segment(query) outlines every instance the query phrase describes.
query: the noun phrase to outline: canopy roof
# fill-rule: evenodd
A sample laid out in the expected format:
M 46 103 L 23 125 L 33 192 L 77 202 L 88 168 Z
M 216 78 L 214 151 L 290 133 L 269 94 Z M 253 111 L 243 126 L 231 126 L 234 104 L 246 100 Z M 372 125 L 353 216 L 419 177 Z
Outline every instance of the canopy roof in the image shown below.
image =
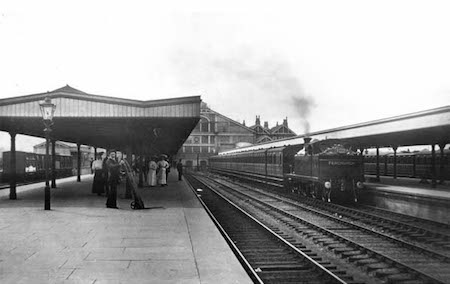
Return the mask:
M 53 139 L 104 148 L 153 154 L 164 153 L 171 155 L 175 154 L 187 138 L 200 119 L 200 96 L 196 96 L 146 101 L 109 97 L 89 94 L 68 86 L 49 92 L 4 99 L 0 100 L 0 130 L 39 137 L 44 137 L 44 127 L 39 104 L 48 96 L 56 106 L 51 135 Z
M 306 136 L 317 140 L 336 139 L 345 139 L 346 144 L 364 148 L 385 147 L 400 146 L 425 145 L 437 144 L 442 145 L 450 144 L 450 106 L 444 106 L 439 108 L 372 121 L 320 131 L 314 132 L 293 137 L 231 150 L 219 154 L 228 154 L 238 152 L 247 151 L 292 145 L 303 144 Z

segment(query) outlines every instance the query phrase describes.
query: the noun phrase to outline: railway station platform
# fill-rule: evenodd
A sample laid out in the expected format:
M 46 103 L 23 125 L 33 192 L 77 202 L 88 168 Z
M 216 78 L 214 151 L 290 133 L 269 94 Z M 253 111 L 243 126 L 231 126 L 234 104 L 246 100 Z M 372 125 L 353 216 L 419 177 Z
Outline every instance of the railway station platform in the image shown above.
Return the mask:
M 371 205 L 400 213 L 443 223 L 450 224 L 450 217 L 449 213 L 450 203 L 450 185 L 448 181 L 444 184 L 439 184 L 433 189 L 429 183 L 421 183 L 421 179 L 404 178 L 380 177 L 380 182 L 366 182 L 365 194 L 363 196 L 362 201 Z
M 8 200 L 9 189 L 0 190 L 0 283 L 203 283 L 253 283 L 250 279 L 213 223 L 200 203 L 194 191 L 184 181 L 177 181 L 176 171 L 170 174 L 167 187 L 146 187 L 139 189 L 147 210 L 134 210 L 130 208 L 131 199 L 124 199 L 125 186 L 122 182 L 118 189 L 118 205 L 120 209 L 109 209 L 105 207 L 106 197 L 91 194 L 92 175 L 84 175 L 78 183 L 74 177 L 57 180 L 57 189 L 51 189 L 51 211 L 44 211 L 44 183 L 21 186 L 17 188 L 17 200 Z

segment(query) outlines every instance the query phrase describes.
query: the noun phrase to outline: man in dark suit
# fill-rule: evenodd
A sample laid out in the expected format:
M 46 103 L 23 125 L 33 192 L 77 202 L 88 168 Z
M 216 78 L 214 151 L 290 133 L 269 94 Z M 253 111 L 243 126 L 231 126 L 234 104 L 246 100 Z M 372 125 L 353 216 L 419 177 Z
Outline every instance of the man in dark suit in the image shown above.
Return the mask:
M 176 166 L 178 173 L 178 180 L 180 181 L 182 180 L 183 168 L 182 160 L 180 158 Z
M 120 168 L 123 162 L 118 163 L 116 159 L 116 154 L 115 150 L 109 150 L 109 156 L 105 162 L 107 171 L 107 182 L 109 186 L 109 190 L 106 205 L 107 208 L 113 208 L 118 209 L 117 204 L 117 186 L 119 182 L 120 176 Z

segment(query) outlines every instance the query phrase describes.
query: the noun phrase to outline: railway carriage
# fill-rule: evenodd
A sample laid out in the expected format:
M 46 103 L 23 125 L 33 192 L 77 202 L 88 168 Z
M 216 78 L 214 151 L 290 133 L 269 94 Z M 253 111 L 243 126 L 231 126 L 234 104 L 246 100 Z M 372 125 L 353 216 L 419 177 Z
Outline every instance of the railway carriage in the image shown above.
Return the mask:
M 418 178 L 432 179 L 432 160 L 431 153 L 427 152 L 397 153 L 396 172 L 397 177 Z M 449 162 L 450 150 L 446 149 L 442 159 L 439 153 L 436 154 L 436 178 L 441 178 L 441 173 L 444 180 L 450 180 Z M 394 176 L 394 154 L 390 153 L 390 154 L 379 156 L 379 172 L 380 176 Z M 365 174 L 372 175 L 376 175 L 376 155 L 366 155 L 364 158 L 364 166 Z
M 357 201 L 357 195 L 358 187 L 362 187 L 363 178 L 363 157 L 342 147 L 336 147 L 336 141 L 327 140 L 327 143 L 319 143 L 288 145 L 250 151 L 238 151 L 226 152 L 210 158 L 210 170 L 224 174 L 238 176 L 276 186 L 287 190 L 304 194 L 330 201 Z
M 21 182 L 39 181 L 45 179 L 45 154 L 27 153 L 29 152 L 16 151 L 16 181 Z M 71 176 L 72 174 L 72 156 L 56 155 L 55 158 L 55 169 L 57 178 Z M 9 162 L 11 154 L 9 150 L 3 153 L 3 169 L 2 182 L 9 182 L 11 175 L 11 170 Z

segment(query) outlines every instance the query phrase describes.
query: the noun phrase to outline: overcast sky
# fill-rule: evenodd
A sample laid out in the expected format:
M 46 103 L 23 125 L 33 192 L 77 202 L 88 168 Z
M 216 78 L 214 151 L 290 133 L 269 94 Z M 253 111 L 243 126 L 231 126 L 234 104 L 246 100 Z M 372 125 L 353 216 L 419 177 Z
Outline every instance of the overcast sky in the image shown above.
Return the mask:
M 450 1 L 181 1 L 117 1 L 17 1 L 1 0 L 0 5 L 0 99 L 54 90 L 67 84 L 87 93 L 140 100 L 149 100 L 199 95 L 213 110 L 240 122 L 245 120 L 247 126 L 255 124 L 255 115 L 260 115 L 262 123 L 268 120 L 270 128 L 288 116 L 289 127 L 298 134 L 332 128 L 449 105 L 450 99 Z M 0 133 L 1 148 L 9 148 L 9 134 Z M 19 151 L 30 143 L 20 137 L 17 142 Z

